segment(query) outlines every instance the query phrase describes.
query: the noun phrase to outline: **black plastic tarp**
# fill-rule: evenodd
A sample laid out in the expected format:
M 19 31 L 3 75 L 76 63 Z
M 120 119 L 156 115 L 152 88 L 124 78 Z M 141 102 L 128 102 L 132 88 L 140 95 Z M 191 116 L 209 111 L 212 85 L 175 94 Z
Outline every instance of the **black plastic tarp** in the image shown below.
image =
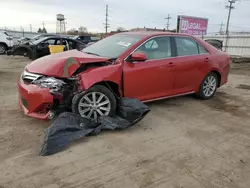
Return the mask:
M 127 98 L 123 98 L 119 100 L 117 111 L 117 115 L 113 117 L 105 116 L 99 117 L 97 121 L 92 120 L 84 118 L 76 114 L 69 112 L 63 112 L 55 119 L 50 127 L 46 129 L 45 134 L 44 142 L 41 150 L 40 155 L 45 156 L 53 154 L 58 152 L 64 149 L 73 141 L 89 135 L 95 135 L 99 134 L 102 130 L 106 130 L 125 129 L 132 126 L 136 123 L 143 119 L 150 110 L 148 107 L 137 99 Z

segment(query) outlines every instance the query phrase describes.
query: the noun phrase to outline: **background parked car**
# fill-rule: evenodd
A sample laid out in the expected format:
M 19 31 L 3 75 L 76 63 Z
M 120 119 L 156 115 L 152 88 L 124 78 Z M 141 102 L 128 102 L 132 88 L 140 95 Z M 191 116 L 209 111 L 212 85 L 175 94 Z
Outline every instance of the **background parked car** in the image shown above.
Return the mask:
M 40 57 L 45 56 L 50 54 L 49 45 L 63 45 L 65 46 L 65 50 L 69 50 L 74 49 L 81 50 L 83 49 L 85 45 L 82 42 L 69 38 L 57 36 L 53 36 L 49 37 L 45 37 L 38 40 L 32 41 L 34 40 L 29 41 L 28 44 L 24 45 L 20 45 L 16 46 L 11 50 L 7 52 L 7 55 L 17 55 L 29 57 L 31 59 L 35 59 Z
M 73 39 L 78 40 L 84 43 L 85 44 L 87 44 L 91 42 L 96 42 L 101 39 L 98 37 L 94 37 L 86 35 L 81 35 L 79 36 L 80 35 L 72 37 Z
M 5 54 L 9 48 L 13 47 L 13 37 L 8 34 L 8 33 L 4 31 L 0 31 L 0 54 Z
M 223 48 L 223 41 L 215 39 L 206 39 L 205 41 L 210 44 L 217 48 L 217 49 L 222 50 Z

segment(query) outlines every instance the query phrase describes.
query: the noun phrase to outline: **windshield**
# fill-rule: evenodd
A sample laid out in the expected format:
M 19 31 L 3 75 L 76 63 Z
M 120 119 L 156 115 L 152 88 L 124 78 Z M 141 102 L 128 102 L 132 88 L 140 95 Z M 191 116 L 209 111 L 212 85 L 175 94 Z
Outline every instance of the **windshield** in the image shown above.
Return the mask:
M 74 37 L 71 36 L 69 37 L 75 40 L 80 36 L 72 36 Z
M 31 40 L 30 43 L 33 44 L 37 45 L 38 44 L 43 41 L 47 39 L 49 37 L 44 37 L 42 38 L 41 38 L 37 40 Z
M 41 35 L 37 35 L 33 37 L 32 36 L 31 40 L 36 40 L 41 38 Z
M 111 58 L 116 58 L 118 57 L 129 48 L 137 42 L 143 38 L 143 36 L 129 35 L 124 35 L 118 34 L 120 35 L 114 35 L 101 40 L 85 48 L 84 48 L 83 52 L 100 56 Z

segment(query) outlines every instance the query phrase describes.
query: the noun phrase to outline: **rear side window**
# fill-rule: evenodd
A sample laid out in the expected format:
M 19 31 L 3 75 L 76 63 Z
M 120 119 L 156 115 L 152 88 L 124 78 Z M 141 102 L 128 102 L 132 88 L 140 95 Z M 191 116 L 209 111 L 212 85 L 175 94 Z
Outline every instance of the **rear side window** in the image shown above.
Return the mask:
M 198 43 L 199 52 L 200 54 L 204 54 L 208 53 L 208 51 L 200 45 Z
M 199 50 L 198 47 L 197 42 L 189 38 L 181 37 L 175 37 L 177 51 L 177 55 L 180 56 L 186 56 L 195 55 L 199 54 Z

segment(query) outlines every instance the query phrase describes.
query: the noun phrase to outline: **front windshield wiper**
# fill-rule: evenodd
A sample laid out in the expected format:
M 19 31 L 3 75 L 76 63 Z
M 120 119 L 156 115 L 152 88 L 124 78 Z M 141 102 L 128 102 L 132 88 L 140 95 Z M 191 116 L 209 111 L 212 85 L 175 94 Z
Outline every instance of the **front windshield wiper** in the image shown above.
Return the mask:
M 95 53 L 89 52 L 83 52 L 91 55 L 101 56 L 100 55 Z

